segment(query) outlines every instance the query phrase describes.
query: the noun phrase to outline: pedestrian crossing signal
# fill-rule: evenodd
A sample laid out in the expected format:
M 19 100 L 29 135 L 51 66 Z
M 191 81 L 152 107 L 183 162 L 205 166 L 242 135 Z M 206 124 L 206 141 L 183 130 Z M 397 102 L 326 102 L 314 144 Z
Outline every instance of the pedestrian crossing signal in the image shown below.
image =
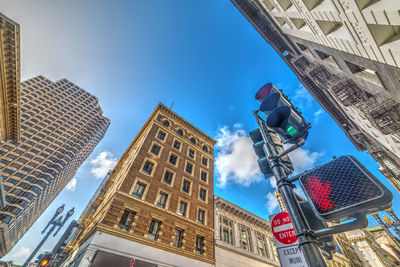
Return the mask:
M 300 175 L 299 180 L 301 186 L 308 200 L 312 205 L 316 214 L 327 220 L 345 220 L 355 218 L 355 215 L 361 213 L 370 213 L 389 208 L 393 197 L 390 191 L 371 173 L 357 160 L 351 156 L 343 156 L 321 166 L 315 168 Z

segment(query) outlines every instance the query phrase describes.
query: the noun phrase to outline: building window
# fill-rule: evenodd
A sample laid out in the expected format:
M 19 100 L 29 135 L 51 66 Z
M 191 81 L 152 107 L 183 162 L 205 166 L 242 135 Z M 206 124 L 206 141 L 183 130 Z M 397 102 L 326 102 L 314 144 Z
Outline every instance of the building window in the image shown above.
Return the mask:
M 386 89 L 383 84 L 381 79 L 378 73 L 375 71 L 374 70 L 363 67 L 356 64 L 345 61 L 346 65 L 348 66 L 350 70 L 354 75 L 358 77 L 366 80 L 373 83 Z
M 208 162 L 208 159 L 204 157 L 202 159 L 202 164 L 206 166 L 207 166 Z
M 161 147 L 157 145 L 154 144 L 151 149 L 151 153 L 156 154 L 154 155 L 158 155 L 160 151 Z
M 243 225 L 241 225 L 239 226 L 240 230 L 240 243 L 242 248 L 247 251 L 251 251 L 251 245 L 250 232 L 249 228 L 248 228 Z
M 192 144 L 196 144 L 196 141 L 194 137 L 192 137 L 191 139 L 190 137 L 190 141 Z
M 172 165 L 176 165 L 177 160 L 177 156 L 173 154 L 171 154 L 169 158 L 169 163 L 174 164 Z
M 205 201 L 206 201 L 206 189 L 202 188 L 200 188 L 199 192 L 199 196 L 200 200 Z
M 267 248 L 265 238 L 265 236 L 260 233 L 257 232 L 256 234 L 257 238 L 257 242 L 258 254 L 261 256 L 267 256 Z
M 221 216 L 220 219 L 220 239 L 225 242 L 230 244 L 234 244 L 233 231 L 233 221 L 228 219 Z
M 191 163 L 187 163 L 186 166 L 185 171 L 190 174 L 192 174 L 193 169 L 193 165 Z
M 164 208 L 166 207 L 167 197 L 168 199 L 168 194 L 161 192 L 160 191 L 156 205 L 159 207 Z
M 164 132 L 160 131 L 159 131 L 157 136 L 160 140 L 164 140 L 166 135 Z
M 181 144 L 181 142 L 177 141 L 175 141 L 173 145 L 173 147 L 179 150 L 180 150 Z
M 171 172 L 167 171 L 166 171 L 164 175 L 164 177 L 163 181 L 168 184 L 171 184 L 173 176 L 173 174 Z
M 206 145 L 205 146 L 204 144 L 202 148 L 204 152 L 208 152 L 208 149 Z
M 164 122 L 163 120 L 163 124 L 165 127 L 169 127 L 169 123 L 166 119 Z
M 200 254 L 204 254 L 204 237 L 200 236 L 197 236 L 196 241 L 196 253 Z
M 188 205 L 186 202 L 182 201 L 180 201 L 179 206 L 178 214 L 184 216 L 186 216 L 187 209 L 187 205 Z
M 191 149 L 189 149 L 188 152 L 188 156 L 192 158 L 194 158 L 195 154 L 195 151 Z
M 118 228 L 127 231 L 129 231 L 134 219 L 136 212 L 133 212 L 125 210 L 123 214 L 119 223 Z
M 190 186 L 191 182 L 187 180 L 184 180 L 182 186 L 182 191 L 186 193 L 189 193 L 190 191 Z
M 205 211 L 200 209 L 198 211 L 198 222 L 202 224 L 206 223 L 205 222 Z
M 201 173 L 201 180 L 205 182 L 207 182 L 207 173 L 203 171 Z
M 161 226 L 161 222 L 154 220 L 153 219 L 150 225 L 149 231 L 147 236 L 149 239 L 156 240 L 158 239 L 158 234 Z
M 177 132 L 178 135 L 183 136 L 183 131 L 180 129 L 178 129 Z
M 135 187 L 132 193 L 132 195 L 140 199 L 142 198 L 144 191 L 146 187 L 146 184 L 145 184 L 138 182 L 137 182 Z
M 183 236 L 183 230 L 179 229 L 175 229 L 174 235 L 173 246 L 180 248 L 182 246 Z
M 142 169 L 143 172 L 148 174 L 151 175 L 154 165 L 152 162 L 148 161 L 146 161 L 143 167 L 143 171 Z

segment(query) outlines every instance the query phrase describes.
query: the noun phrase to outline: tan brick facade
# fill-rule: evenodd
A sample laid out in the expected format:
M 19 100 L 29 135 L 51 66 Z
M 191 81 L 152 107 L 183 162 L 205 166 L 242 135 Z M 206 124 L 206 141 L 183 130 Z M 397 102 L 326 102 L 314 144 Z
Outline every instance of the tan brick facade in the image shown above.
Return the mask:
M 213 148 L 215 141 L 193 126 L 185 120 L 161 104 L 159 104 L 117 164 L 97 199 L 91 205 L 86 214 L 81 215 L 81 231 L 68 245 L 67 249 L 74 251 L 96 231 L 106 232 L 127 239 L 212 264 L 214 263 L 214 256 L 213 239 L 214 235 L 213 208 Z M 118 228 L 125 211 L 135 212 L 133 221 L 128 231 Z M 152 220 L 162 222 L 156 240 L 147 238 Z M 173 246 L 175 229 L 183 230 L 183 237 L 181 247 Z M 202 253 L 196 252 L 196 237 L 204 237 Z M 132 195 L 138 183 L 145 185 L 140 197 Z M 157 205 L 160 193 L 164 193 L 167 197 L 163 208 Z M 182 200 L 187 204 L 185 216 L 179 214 L 179 205 Z M 143 171 L 147 161 L 153 165 L 152 170 L 147 173 Z M 173 173 L 170 184 L 164 181 L 166 172 Z M 199 222 L 198 218 L 199 210 L 205 212 L 203 223 Z M 190 183 L 186 194 L 183 189 L 184 180 Z M 176 156 L 175 165 L 170 162 L 170 155 Z M 152 146 L 158 147 L 158 153 L 152 153 Z M 186 167 L 192 165 L 191 173 L 187 172 Z M 162 141 L 158 136 L 160 132 L 165 136 Z M 206 177 L 201 178 L 201 172 L 206 173 Z M 202 190 L 203 200 L 200 199 L 200 190 Z
M 16 141 L 19 141 L 21 129 L 20 120 L 20 38 L 20 28 L 18 24 L 0 13 L 0 142 L 9 139 Z

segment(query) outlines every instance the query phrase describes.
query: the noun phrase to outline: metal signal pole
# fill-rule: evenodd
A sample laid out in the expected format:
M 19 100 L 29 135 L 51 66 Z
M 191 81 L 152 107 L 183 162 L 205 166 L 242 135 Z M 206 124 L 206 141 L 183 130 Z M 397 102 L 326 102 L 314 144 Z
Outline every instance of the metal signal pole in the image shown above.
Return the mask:
M 65 216 L 64 220 L 62 220 L 63 216 L 59 216 L 56 220 L 55 218 L 62 213 L 64 209 L 64 205 L 60 206 L 55 213 L 55 215 L 51 218 L 49 222 L 45 228 L 42 232 L 42 234 L 46 231 L 49 226 L 52 225 L 52 226 L 31 254 L 27 259 L 23 265 L 23 267 L 27 266 L 48 238 L 55 229 L 57 227 L 59 227 L 54 235 L 55 236 L 68 219 L 74 214 L 74 208 L 68 211 L 66 216 Z
M 296 196 L 293 190 L 293 183 L 289 180 L 280 158 L 284 155 L 277 155 L 270 146 L 274 144 L 272 137 L 270 135 L 264 120 L 258 115 L 258 111 L 254 111 L 254 115 L 265 143 L 263 148 L 268 160 L 269 165 L 276 179 L 278 190 L 284 200 L 299 242 L 299 247 L 302 251 L 307 262 L 310 267 L 325 267 L 327 266 L 319 249 L 319 245 L 317 239 L 313 236 L 309 226 L 297 200 Z M 296 144 L 289 148 L 289 152 L 304 144 L 304 139 L 300 139 Z

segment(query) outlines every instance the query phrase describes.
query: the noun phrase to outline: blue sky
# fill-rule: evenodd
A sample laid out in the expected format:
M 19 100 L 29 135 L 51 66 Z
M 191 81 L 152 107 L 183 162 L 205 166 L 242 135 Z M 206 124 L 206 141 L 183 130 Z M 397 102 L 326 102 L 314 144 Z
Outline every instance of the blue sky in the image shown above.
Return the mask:
M 55 200 L 37 222 L 4 259 L 12 259 L 17 263 L 22 263 L 41 238 L 40 232 L 58 206 L 66 202 L 66 210 L 74 205 L 76 212 L 72 219 L 77 219 L 99 184 L 108 167 L 112 167 L 128 146 L 157 104 L 161 102 L 168 106 L 174 103 L 173 110 L 224 145 L 216 148 L 215 193 L 263 218 L 275 211 L 270 193 L 274 191 L 270 182 L 263 179 L 256 170 L 254 158 L 246 133 L 257 127 L 251 113 L 259 105 L 254 99 L 254 94 L 264 83 L 271 82 L 285 91 L 313 125 L 306 146 L 291 156 L 298 171 L 329 161 L 333 156 L 354 155 L 372 171 L 397 196 L 393 188 L 377 170 L 378 166 L 372 158 L 364 152 L 358 152 L 337 125 L 302 86 L 292 72 L 275 52 L 252 27 L 229 0 L 207 0 L 189 1 L 185 0 L 109 1 L 92 0 L 82 1 L 28 1 L 2 0 L 0 11 L 21 25 L 21 72 L 23 80 L 39 75 L 55 80 L 66 78 L 98 97 L 105 116 L 111 120 L 110 128 L 93 153 L 75 175 L 74 180 Z M 52 248 L 60 234 L 55 239 L 50 238 L 42 250 Z M 399 199 L 395 197 L 394 211 L 398 212 Z M 244 157 L 249 160 L 237 161 Z M 370 217 L 371 225 L 376 224 Z

